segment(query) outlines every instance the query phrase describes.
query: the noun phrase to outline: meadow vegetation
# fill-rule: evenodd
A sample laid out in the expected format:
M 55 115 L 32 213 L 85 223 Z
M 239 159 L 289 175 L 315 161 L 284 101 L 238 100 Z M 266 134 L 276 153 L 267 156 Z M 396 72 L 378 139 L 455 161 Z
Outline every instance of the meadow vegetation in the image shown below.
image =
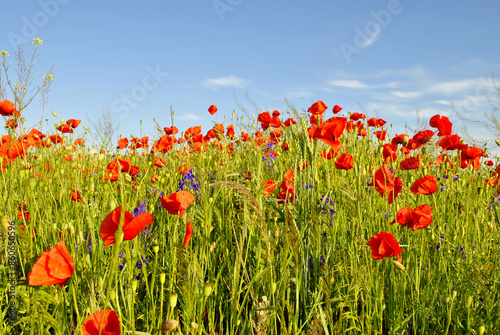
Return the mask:
M 325 334 L 493 334 L 500 330 L 499 281 L 499 164 L 482 149 L 463 143 L 446 116 L 432 116 L 427 128 L 413 134 L 394 134 L 387 121 L 317 102 L 300 112 L 291 107 L 287 111 L 261 112 L 252 122 L 252 132 L 245 132 L 230 124 L 216 124 L 207 131 L 196 125 L 179 134 L 175 125 L 161 125 L 159 138 L 123 137 L 108 150 L 91 154 L 86 130 L 75 136 L 81 120 L 59 119 L 56 113 L 35 127 L 26 127 L 23 112 L 36 95 L 45 101 L 53 74 L 45 75 L 39 87 L 30 91 L 33 80 L 32 62 L 17 51 L 14 57 L 24 71 L 15 79 L 8 77 L 8 52 L 2 52 L 4 71 L 0 92 L 0 112 L 7 123 L 0 145 L 0 204 L 3 229 L 0 247 L 1 334 Z M 234 114 L 233 125 L 247 122 Z M 42 41 L 34 40 L 33 58 Z M 218 113 L 213 105 L 205 113 Z M 65 119 L 73 116 L 57 111 Z

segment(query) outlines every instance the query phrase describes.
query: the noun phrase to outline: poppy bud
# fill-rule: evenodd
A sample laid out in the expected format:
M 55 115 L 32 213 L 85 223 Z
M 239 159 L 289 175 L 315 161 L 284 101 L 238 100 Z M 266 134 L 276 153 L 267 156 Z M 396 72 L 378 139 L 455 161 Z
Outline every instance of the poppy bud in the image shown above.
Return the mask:
M 170 319 L 170 320 L 163 322 L 162 327 L 162 331 L 165 332 L 169 332 L 175 330 L 178 326 L 179 322 L 178 321 L 174 319 Z
M 36 179 L 34 177 L 30 177 L 28 180 L 28 186 L 33 189 L 34 188 L 36 187 L 37 183 Z
M 392 260 L 392 264 L 398 269 L 402 271 L 406 270 L 405 269 L 405 267 L 399 262 L 395 260 Z
M 104 154 L 100 154 L 98 157 L 98 161 L 102 161 L 104 158 L 105 157 Z
M 128 182 L 132 182 L 132 177 L 129 175 L 131 174 L 125 173 L 125 180 Z
M 9 219 L 5 216 L 3 216 L 1 220 L 1 223 L 3 228 L 7 233 L 9 229 Z
M 276 290 L 277 286 L 278 285 L 274 282 L 272 282 L 271 285 L 271 293 L 274 294 Z
M 478 329 L 479 335 L 483 335 L 485 331 L 485 327 L 484 325 L 480 325 Z
M 204 295 L 205 297 L 209 297 L 212 292 L 212 285 L 209 283 L 205 283 L 204 288 Z
M 158 244 L 154 244 L 153 246 L 153 250 L 155 253 L 155 254 L 159 252 L 159 245 Z
M 472 304 L 473 298 L 472 296 L 469 296 L 467 300 L 466 307 L 469 308 L 470 308 L 471 304 Z
M 116 202 L 114 202 L 116 201 L 112 199 L 109 204 L 111 210 L 114 210 L 117 206 Z M 107 186 L 107 184 L 104 185 Z
M 455 299 L 457 295 L 457 291 L 455 290 L 453 290 L 452 293 L 452 299 Z
M 57 118 L 57 113 L 56 115 L 55 111 L 52 111 L 53 116 Z
M 160 283 L 163 284 L 165 283 L 165 278 L 166 274 L 163 272 L 159 274 Z
M 177 293 L 170 293 L 169 296 L 169 302 L 170 308 L 174 309 L 177 303 Z
M 110 300 L 114 301 L 116 298 L 116 291 L 113 289 L 111 289 L 109 293 L 109 296 Z
M 134 278 L 134 279 L 131 280 L 131 289 L 135 292 L 137 288 L 138 280 Z
M 21 179 L 25 177 L 26 175 L 26 171 L 24 170 L 20 170 L 18 173 L 18 174 Z

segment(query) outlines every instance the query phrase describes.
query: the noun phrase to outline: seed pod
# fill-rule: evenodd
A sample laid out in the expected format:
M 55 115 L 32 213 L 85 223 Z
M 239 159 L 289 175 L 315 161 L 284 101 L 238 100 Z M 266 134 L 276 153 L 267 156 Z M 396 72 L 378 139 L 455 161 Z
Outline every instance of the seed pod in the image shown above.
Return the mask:
M 176 307 L 177 301 L 177 293 L 170 293 L 169 296 L 169 303 L 171 309 L 172 307 L 172 309 Z
M 175 330 L 178 326 L 179 322 L 178 321 L 174 319 L 170 319 L 170 320 L 163 322 L 162 327 L 162 331 L 165 332 L 169 332 Z

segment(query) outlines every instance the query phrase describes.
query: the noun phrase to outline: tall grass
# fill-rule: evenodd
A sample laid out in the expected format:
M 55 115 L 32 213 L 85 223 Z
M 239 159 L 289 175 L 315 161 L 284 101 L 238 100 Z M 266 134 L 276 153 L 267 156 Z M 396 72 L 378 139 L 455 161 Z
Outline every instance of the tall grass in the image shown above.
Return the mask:
M 498 187 L 487 188 L 485 182 L 495 168 L 482 164 L 480 170 L 460 168 L 460 151 L 449 151 L 451 164 L 432 165 L 438 153 L 434 140 L 411 155 L 424 154 L 419 170 L 404 171 L 398 168 L 404 154 L 388 164 L 403 181 L 403 189 L 392 205 L 369 185 L 375 171 L 385 163 L 378 148 L 391 140 L 379 141 L 370 127 L 367 136 L 344 132 L 341 138 L 342 151 L 354 156 L 354 167 L 349 170 L 336 170 L 333 160 L 323 159 L 319 154 L 330 147 L 320 141 L 312 141 L 307 134 L 307 120 L 295 118 L 299 123 L 286 129 L 275 147 L 276 160 L 262 158 L 269 141 L 269 129 L 264 133 L 265 143 L 245 142 L 222 137 L 221 145 L 207 144 L 207 150 L 200 153 L 181 143 L 165 154 L 150 154 L 150 150 L 115 150 L 104 155 L 92 154 L 84 146 L 68 149 L 74 138 L 66 135 L 66 144 L 37 148 L 7 164 L 0 177 L 3 224 L 15 220 L 17 248 L 17 322 L 13 327 L 8 323 L 9 283 L 2 279 L 0 305 L 4 322 L 0 324 L 1 334 L 80 334 L 83 321 L 97 310 L 112 309 L 118 314 L 123 334 L 159 334 L 165 321 L 172 319 L 179 321 L 176 334 L 434 334 L 478 334 L 499 332 L 499 274 Z M 66 286 L 27 286 L 27 275 L 40 254 L 63 240 L 74 261 L 76 269 Z M 103 218 L 120 204 L 130 213 L 143 202 L 155 221 L 132 240 L 115 244 L 105 249 L 99 233 Z M 401 264 L 386 259 L 374 260 L 366 241 L 380 231 L 391 232 L 403 248 Z M 398 224 L 390 225 L 401 207 L 416 207 L 427 202 L 433 210 L 433 221 L 429 227 L 414 232 Z M 196 199 L 181 219 L 160 207 L 159 196 L 177 191 L 182 178 Z M 106 167 L 115 157 L 128 157 L 141 170 L 135 178 L 123 172 L 115 183 L 105 180 Z M 423 175 L 434 175 L 440 185 L 433 195 L 413 195 L 410 186 Z M 289 169 L 294 169 L 295 201 L 280 203 L 277 198 L 281 182 Z M 0 276 L 8 279 L 7 233 L 2 231 Z M 184 164 L 188 164 L 200 188 L 190 189 L 195 184 L 177 171 Z M 188 220 L 194 225 L 194 234 L 186 249 L 181 245 Z M 279 187 L 268 198 L 263 195 L 266 180 L 275 180 Z M 70 190 L 79 190 L 83 202 L 71 201 Z M 25 204 L 31 218 L 18 218 L 21 204 Z M 159 155 L 168 165 L 160 169 L 151 163 Z M 150 181 L 153 174 L 160 178 L 157 182 Z M 282 143 L 288 143 L 289 150 L 283 150 Z M 231 142 L 235 152 L 227 152 Z M 298 171 L 307 161 L 308 167 Z

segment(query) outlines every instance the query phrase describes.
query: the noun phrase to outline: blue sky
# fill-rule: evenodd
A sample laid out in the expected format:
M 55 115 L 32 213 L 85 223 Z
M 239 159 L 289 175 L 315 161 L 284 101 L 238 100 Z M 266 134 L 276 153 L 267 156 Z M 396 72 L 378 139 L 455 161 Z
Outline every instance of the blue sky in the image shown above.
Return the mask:
M 301 112 L 320 99 L 331 109 L 336 103 L 348 111 L 364 111 L 370 117 L 378 116 L 394 124 L 394 132 L 404 131 L 405 122 L 415 129 L 417 108 L 426 118 L 436 114 L 448 115 L 458 131 L 459 120 L 453 113 L 451 102 L 465 115 L 476 117 L 491 110 L 483 91 L 487 87 L 495 104 L 498 100 L 491 83 L 491 73 L 498 75 L 500 68 L 500 2 L 491 0 L 478 2 L 466 1 L 297 1 L 219 0 L 197 1 L 131 1 L 23 0 L 4 3 L 0 15 L 0 50 L 8 50 L 12 63 L 16 42 L 28 53 L 33 37 L 43 39 L 43 48 L 36 64 L 35 84 L 41 82 L 41 77 L 55 61 L 54 80 L 45 116 L 52 125 L 57 122 L 50 113 L 53 109 L 60 118 L 80 118 L 87 127 L 91 127 L 89 120 L 97 121 L 103 110 L 110 111 L 115 124 L 120 124 L 119 134 L 141 136 L 140 119 L 144 135 L 152 135 L 155 129 L 153 118 L 162 127 L 171 126 L 170 105 L 175 112 L 174 124 L 182 131 L 190 126 L 202 125 L 204 133 L 213 126 L 213 121 L 231 123 L 231 113 L 242 114 L 241 107 L 256 116 L 259 111 L 278 110 L 284 114 L 288 109 L 285 98 Z M 41 119 L 40 104 L 35 100 L 25 112 L 26 119 L 33 124 Z M 212 117 L 206 111 L 212 103 L 220 110 Z M 476 135 L 485 134 L 481 128 L 471 128 Z

